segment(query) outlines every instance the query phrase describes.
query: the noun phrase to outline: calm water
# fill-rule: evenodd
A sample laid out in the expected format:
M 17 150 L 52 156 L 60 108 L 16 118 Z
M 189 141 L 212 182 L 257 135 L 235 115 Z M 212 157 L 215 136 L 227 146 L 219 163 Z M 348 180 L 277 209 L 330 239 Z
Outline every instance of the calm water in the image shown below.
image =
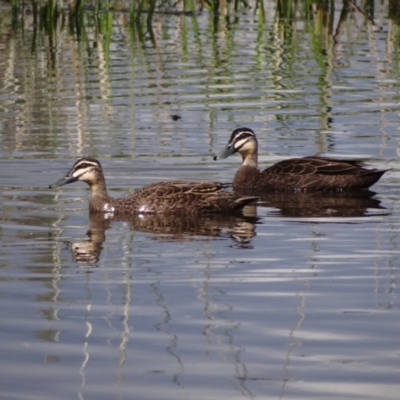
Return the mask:
M 400 252 L 399 82 L 399 20 L 392 19 L 395 6 L 386 0 L 362 3 L 346 12 L 339 0 L 326 15 L 315 5 L 308 15 L 299 4 L 293 21 L 280 17 L 273 1 L 264 1 L 266 21 L 260 26 L 254 7 L 228 18 L 220 17 L 218 28 L 207 11 L 195 16 L 156 14 L 151 32 L 145 30 L 142 40 L 130 29 L 126 13 L 114 13 L 109 43 L 90 25 L 80 39 L 60 26 L 53 36 L 35 30 L 32 14 L 25 12 L 22 27 L 12 27 L 9 3 L 0 2 L 3 21 L 0 27 L 0 239 L 1 399 L 263 399 L 398 399 L 400 391 L 400 320 L 398 287 Z M 369 195 L 325 194 L 295 195 L 266 194 L 256 207 L 248 207 L 243 215 L 193 219 L 147 216 L 115 221 L 88 214 L 88 188 L 80 182 L 51 191 L 47 186 L 64 175 L 78 157 L 87 153 L 101 159 L 111 194 L 119 197 L 148 183 L 166 179 L 214 180 L 230 181 L 240 161 L 238 156 L 216 162 L 211 157 L 225 145 L 233 128 L 248 126 L 258 133 L 262 168 L 284 158 L 316 154 L 362 159 L 377 168 L 391 168 Z

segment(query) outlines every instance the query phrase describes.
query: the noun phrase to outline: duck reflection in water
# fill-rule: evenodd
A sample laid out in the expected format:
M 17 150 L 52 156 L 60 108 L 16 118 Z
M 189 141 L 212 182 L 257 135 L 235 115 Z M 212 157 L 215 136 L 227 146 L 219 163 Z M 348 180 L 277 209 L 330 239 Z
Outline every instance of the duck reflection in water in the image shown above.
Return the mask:
M 89 240 L 71 243 L 74 260 L 80 263 L 96 263 L 99 259 L 106 237 L 105 231 L 111 227 L 113 223 L 122 222 L 129 224 L 130 230 L 148 233 L 151 240 L 168 241 L 196 241 L 203 237 L 213 238 L 224 237 L 230 237 L 233 242 L 230 247 L 245 249 L 253 249 L 252 240 L 256 235 L 256 227 L 263 222 L 257 215 L 257 208 L 254 204 L 243 208 L 243 215 L 228 214 L 196 215 L 181 216 L 162 214 L 143 214 L 133 215 L 90 212 L 90 228 L 88 232 Z M 386 214 L 380 200 L 374 197 L 375 193 L 367 190 L 362 191 L 340 192 L 322 192 L 300 193 L 275 192 L 261 195 L 259 207 L 273 208 L 272 215 L 277 217 L 308 218 L 312 217 L 317 218 L 355 218 Z
M 298 192 L 294 193 L 286 192 L 275 192 L 259 194 L 260 199 L 258 204 L 276 209 L 275 214 L 285 217 L 305 218 L 310 217 L 316 218 L 320 217 L 341 218 L 353 218 L 388 214 L 381 210 L 387 210 L 381 204 L 380 200 L 374 197 L 377 193 L 364 189 L 362 190 L 357 190 L 338 192 Z M 243 195 L 246 191 L 242 191 L 238 194 Z
M 255 214 L 256 206 L 247 206 L 243 211 L 243 215 L 237 214 L 189 215 L 145 214 L 128 215 L 124 214 L 107 214 L 96 212 L 90 212 L 90 228 L 87 234 L 90 240 L 73 242 L 71 248 L 74 260 L 80 263 L 96 263 L 99 259 L 106 237 L 105 231 L 110 228 L 113 223 L 122 222 L 129 224 L 130 230 L 148 233 L 151 240 L 168 241 L 195 241 L 202 237 L 216 238 L 221 237 L 231 237 L 234 241 L 234 247 L 248 246 L 255 234 L 257 218 Z

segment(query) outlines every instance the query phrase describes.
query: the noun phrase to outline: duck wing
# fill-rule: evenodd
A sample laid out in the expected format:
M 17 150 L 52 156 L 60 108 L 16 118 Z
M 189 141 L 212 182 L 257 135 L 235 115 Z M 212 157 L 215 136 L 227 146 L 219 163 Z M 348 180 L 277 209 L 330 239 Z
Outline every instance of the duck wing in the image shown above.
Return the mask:
M 187 213 L 196 212 L 226 212 L 243 208 L 245 205 L 258 199 L 256 196 L 240 196 L 225 190 L 230 184 L 215 182 L 166 181 L 168 182 L 162 182 L 154 183 L 137 190 L 132 196 L 137 204 L 137 208 L 139 212 L 183 212 Z
M 261 173 L 270 173 L 282 175 L 288 174 L 293 175 L 346 175 L 357 176 L 364 173 L 368 173 L 375 170 L 367 170 L 362 162 L 349 160 L 341 160 L 324 157 L 311 156 L 307 157 L 290 159 L 281 161 L 266 169 Z
M 223 192 L 227 188 L 233 186 L 229 183 L 211 182 L 201 182 L 181 181 L 178 180 L 174 181 L 168 181 L 153 183 L 142 188 L 134 193 L 144 195 L 150 195 L 158 197 L 172 197 L 180 195 L 189 194 L 201 196 L 211 196 Z

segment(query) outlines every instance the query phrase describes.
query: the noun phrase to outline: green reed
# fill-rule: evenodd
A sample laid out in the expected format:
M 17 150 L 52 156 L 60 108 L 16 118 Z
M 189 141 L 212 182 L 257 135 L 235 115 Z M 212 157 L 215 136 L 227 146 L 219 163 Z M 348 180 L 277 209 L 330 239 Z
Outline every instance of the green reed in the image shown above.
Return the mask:
M 84 40 L 89 31 L 95 33 L 97 39 L 102 41 L 105 47 L 110 43 L 113 20 L 117 14 L 124 17 L 131 29 L 134 36 L 143 43 L 145 37 L 154 43 L 154 37 L 152 24 L 155 14 L 180 14 L 192 17 L 192 25 L 194 29 L 198 26 L 196 19 L 199 14 L 205 10 L 213 15 L 212 21 L 213 31 L 218 32 L 223 19 L 229 20 L 236 13 L 242 9 L 247 11 L 250 6 L 247 0 L 67 0 L 11 0 L 13 20 L 12 26 L 16 30 L 23 30 L 25 13 L 29 10 L 33 17 L 35 34 L 39 34 L 42 31 L 51 37 L 51 41 L 55 40 L 56 32 L 68 24 L 70 35 L 76 35 L 79 40 Z M 265 22 L 264 2 L 273 0 L 252 0 L 254 12 L 257 16 L 261 27 Z
M 152 24 L 156 14 L 179 14 L 191 17 L 191 25 L 195 35 L 198 30 L 197 16 L 205 10 L 210 14 L 210 28 L 214 34 L 225 28 L 231 29 L 238 20 L 241 12 L 252 13 L 258 21 L 260 38 L 264 35 L 266 20 L 272 17 L 266 15 L 266 5 L 274 2 L 275 12 L 273 19 L 277 21 L 282 34 L 292 45 L 293 35 L 293 22 L 298 18 L 307 21 L 315 21 L 317 16 L 321 15 L 320 20 L 324 28 L 332 29 L 332 24 L 335 8 L 341 7 L 348 12 L 361 12 L 373 22 L 373 8 L 368 6 L 372 0 L 361 0 L 362 6 L 354 9 L 350 0 L 335 1 L 330 0 L 176 0 L 9 0 L 12 10 L 12 28 L 16 31 L 24 31 L 26 12 L 30 12 L 33 18 L 34 36 L 39 38 L 41 32 L 47 34 L 51 42 L 56 40 L 57 33 L 67 25 L 71 35 L 75 35 L 80 40 L 84 40 L 90 34 L 95 34 L 96 40 L 100 41 L 106 50 L 111 39 L 113 23 L 116 15 L 125 21 L 135 39 L 142 43 L 146 40 L 155 41 Z M 389 18 L 394 22 L 394 26 L 399 26 L 400 2 L 389 0 Z M 313 34 L 319 36 L 320 32 L 314 29 Z

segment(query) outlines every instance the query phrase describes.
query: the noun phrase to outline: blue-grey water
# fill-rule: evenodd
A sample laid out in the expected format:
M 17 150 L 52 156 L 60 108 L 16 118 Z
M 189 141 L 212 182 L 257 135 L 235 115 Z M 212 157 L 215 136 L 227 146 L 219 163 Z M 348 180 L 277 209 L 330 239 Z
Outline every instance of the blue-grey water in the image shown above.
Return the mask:
M 249 8 L 221 12 L 218 23 L 206 9 L 198 14 L 155 14 L 151 32 L 143 23 L 141 37 L 125 11 L 109 13 L 112 30 L 98 33 L 88 14 L 84 32 L 79 35 L 60 24 L 53 33 L 40 31 L 29 10 L 22 12 L 21 26 L 13 24 L 11 5 L 1 0 L 0 48 L 0 399 L 174 399 L 399 399 L 400 387 L 400 320 L 399 303 L 400 217 L 399 114 L 400 28 L 396 5 L 389 1 L 349 3 L 334 0 L 325 10 L 319 2 L 295 5 L 290 19 L 271 1 L 264 0 L 265 21 L 260 21 L 260 12 L 252 1 Z M 316 154 L 363 160 L 372 167 L 390 169 L 367 196 L 345 194 L 265 194 L 256 207 L 247 207 L 243 214 L 199 218 L 135 216 L 119 220 L 88 214 L 88 186 L 79 182 L 50 191 L 47 185 L 64 176 L 78 157 L 89 154 L 101 160 L 110 193 L 117 198 L 151 182 L 172 179 L 231 181 L 241 159 L 238 155 L 214 163 L 211 157 L 225 146 L 232 130 L 244 125 L 258 133 L 261 168 L 286 158 Z

